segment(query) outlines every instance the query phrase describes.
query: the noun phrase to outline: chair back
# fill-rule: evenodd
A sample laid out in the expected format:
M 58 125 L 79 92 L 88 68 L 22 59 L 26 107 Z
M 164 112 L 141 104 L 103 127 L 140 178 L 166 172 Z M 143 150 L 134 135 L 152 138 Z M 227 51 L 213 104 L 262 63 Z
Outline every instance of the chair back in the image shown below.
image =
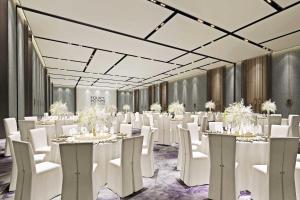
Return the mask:
M 158 132 L 158 129 L 152 129 L 151 131 L 150 129 L 148 140 L 148 147 L 147 145 L 148 151 L 147 150 L 148 154 L 153 154 L 154 140 L 154 135 L 157 130 Z
M 270 137 L 288 137 L 289 131 L 289 126 L 285 125 L 271 125 L 271 132 Z
M 199 122 L 199 115 L 193 115 L 191 116 L 193 119 L 193 123 L 196 123 L 198 126 Z
M 190 116 L 186 116 L 183 118 L 182 127 L 186 129 L 188 128 L 187 125 L 189 123 L 193 123 L 194 122 L 194 118 L 193 118 Z
M 37 121 L 38 121 L 38 117 L 36 116 L 28 116 L 23 118 L 25 119 L 23 120 Z
M 148 116 L 146 115 L 148 114 L 143 114 L 143 125 L 146 126 L 150 126 L 150 120 Z
M 192 150 L 191 139 L 189 131 L 187 129 L 179 128 L 179 136 L 181 145 L 180 146 L 182 152 L 181 153 L 181 165 L 180 178 L 184 181 L 188 181 L 190 177 L 189 178 L 189 173 L 186 173 L 187 170 L 188 172 L 188 168 L 189 168 L 192 156 Z
M 270 136 L 271 132 L 271 126 L 274 125 L 281 125 L 282 117 L 282 115 L 280 114 L 272 114 L 274 115 L 269 115 L 267 119 L 268 131 L 268 136 Z
M 135 192 L 140 190 L 143 186 L 142 176 L 141 163 L 141 157 L 143 141 L 143 136 L 136 136 L 138 137 L 134 137 L 133 158 L 132 156 L 133 168 L 133 188 Z
M 68 143 L 59 145 L 61 158 L 61 162 L 63 175 L 62 194 L 61 193 L 62 200 L 67 200 L 71 199 L 76 200 L 87 199 L 91 200 L 95 199 L 93 196 L 93 181 L 92 177 L 93 173 L 93 143 L 76 143 L 72 144 Z
M 17 126 L 16 119 L 14 118 L 5 118 L 4 120 L 3 118 L 4 125 L 6 136 L 7 137 L 12 134 L 12 133 L 17 131 Z
M 223 122 L 209 122 L 209 130 L 212 132 L 221 132 L 222 134 L 223 130 Z
M 289 115 L 289 120 L 288 118 L 290 128 L 289 132 L 289 136 L 292 137 L 298 137 L 300 136 L 299 133 L 299 126 L 300 116 L 298 115 Z
M 30 132 L 30 137 L 31 143 L 33 146 L 34 151 L 35 151 L 39 148 L 48 146 L 47 137 L 46 129 L 44 128 L 37 128 L 35 129 L 31 129 Z
M 207 129 L 208 120 L 207 116 L 203 116 L 202 118 L 201 116 L 201 132 L 205 132 Z
M 209 197 L 210 199 L 227 200 L 231 200 L 236 199 L 235 182 L 235 166 L 236 144 L 236 140 L 235 136 L 228 135 L 214 134 L 208 134 L 209 140 L 210 164 L 210 168 Z
M 128 137 L 131 137 L 132 135 L 132 124 L 121 124 L 120 127 L 120 133 L 125 134 L 127 134 Z
M 141 130 L 141 134 L 143 137 L 143 146 L 148 146 L 149 142 L 149 139 L 151 128 L 150 126 L 142 126 Z
M 207 117 L 209 122 L 214 121 L 215 117 L 215 116 L 213 112 L 207 112 Z
M 200 141 L 198 127 L 199 126 L 195 123 L 187 123 L 187 129 L 189 130 L 191 137 L 191 141 Z
M 19 120 L 19 128 L 21 136 L 21 140 L 24 141 L 30 142 L 30 131 L 31 129 L 35 129 L 36 127 L 36 121 L 30 120 Z
M 36 173 L 35 165 L 33 157 L 33 152 L 30 143 L 21 141 L 12 141 L 14 149 L 14 154 L 15 154 L 18 172 L 17 179 L 17 183 L 15 196 L 14 200 L 28 200 L 33 199 L 32 189 L 33 181 L 33 177 Z
M 63 135 L 65 136 L 69 136 L 78 135 L 79 133 L 79 126 L 76 124 L 72 125 L 63 125 L 62 127 Z
M 270 138 L 270 145 L 269 168 L 269 199 L 276 200 L 296 200 L 295 183 L 294 175 L 297 155 L 299 138 Z
M 56 137 L 62 136 L 63 134 L 62 126 L 66 125 L 70 125 L 74 124 L 74 121 L 72 120 L 55 120 L 56 132 Z

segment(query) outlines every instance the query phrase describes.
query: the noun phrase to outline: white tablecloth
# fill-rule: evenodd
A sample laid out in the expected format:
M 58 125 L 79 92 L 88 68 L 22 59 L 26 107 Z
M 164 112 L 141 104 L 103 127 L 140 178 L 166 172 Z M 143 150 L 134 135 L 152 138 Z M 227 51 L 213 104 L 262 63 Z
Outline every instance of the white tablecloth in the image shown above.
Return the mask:
M 251 189 L 251 185 L 252 179 L 251 181 L 252 173 L 252 167 L 253 165 L 262 164 L 267 164 L 269 155 L 269 147 L 268 142 L 243 142 L 237 141 L 236 144 L 236 161 L 238 162 L 238 166 L 237 170 L 236 177 L 237 190 L 249 190 Z M 202 137 L 201 151 L 209 156 L 209 145 L 208 136 L 204 135 Z
M 107 182 L 107 169 L 109 161 L 113 159 L 119 158 L 121 154 L 121 141 L 117 141 L 119 142 L 110 143 L 106 143 L 94 144 L 94 149 L 93 153 L 94 161 L 98 163 L 97 177 L 97 181 L 99 185 L 104 186 Z M 59 148 L 59 143 L 53 142 L 51 144 L 51 151 L 45 160 L 57 163 L 61 163 Z

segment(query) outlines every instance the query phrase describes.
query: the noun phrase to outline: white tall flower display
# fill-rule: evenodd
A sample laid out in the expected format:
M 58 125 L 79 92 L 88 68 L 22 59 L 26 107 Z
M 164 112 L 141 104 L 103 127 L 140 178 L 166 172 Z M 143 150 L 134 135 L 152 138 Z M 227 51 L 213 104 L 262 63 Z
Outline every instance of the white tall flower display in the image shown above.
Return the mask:
M 205 103 L 205 107 L 207 110 L 208 108 L 210 112 L 215 109 L 216 106 L 214 102 L 212 100 Z
M 175 113 L 173 114 L 178 115 L 183 114 L 184 110 L 184 108 L 183 104 L 181 104 L 178 102 L 173 102 L 173 103 L 169 105 L 168 110 L 169 113 Z
M 60 116 L 68 113 L 68 111 L 66 103 L 62 103 L 61 101 L 58 101 L 54 103 L 50 106 L 50 111 L 51 115 L 58 116 Z
M 150 110 L 153 111 L 160 112 L 161 110 L 162 109 L 160 104 L 159 103 L 155 103 L 150 106 Z
M 126 113 L 127 112 L 130 110 L 130 105 L 126 104 L 124 106 L 123 104 L 123 109 Z
M 277 109 L 275 102 L 272 102 L 270 98 L 269 100 L 264 102 L 261 107 L 262 111 L 263 111 L 267 112 L 268 116 L 271 112 L 274 113 L 275 113 Z

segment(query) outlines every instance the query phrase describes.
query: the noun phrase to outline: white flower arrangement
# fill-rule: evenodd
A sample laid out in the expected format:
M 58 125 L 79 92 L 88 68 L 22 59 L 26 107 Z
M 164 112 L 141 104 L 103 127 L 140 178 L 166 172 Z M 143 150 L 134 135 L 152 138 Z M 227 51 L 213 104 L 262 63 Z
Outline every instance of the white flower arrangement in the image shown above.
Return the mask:
M 168 111 L 169 113 L 173 113 L 177 115 L 183 114 L 184 110 L 184 108 L 183 104 L 181 104 L 177 101 L 178 102 L 174 102 L 168 106 Z
M 130 105 L 126 104 L 124 105 L 123 106 L 123 110 L 127 112 L 130 110 Z
M 212 100 L 205 103 L 205 107 L 207 110 L 208 108 L 210 112 L 215 109 L 216 106 L 214 102 Z
M 54 103 L 50 106 L 50 111 L 51 115 L 58 116 L 63 115 L 68 113 L 68 111 L 66 103 L 62 103 L 61 101 L 58 101 Z
M 105 113 L 112 115 L 114 115 L 117 111 L 117 109 L 115 105 L 106 105 L 104 109 L 105 111 Z
M 150 106 L 150 110 L 153 111 L 160 112 L 161 110 L 162 109 L 160 104 L 159 103 L 155 103 Z
M 232 123 L 239 128 L 241 128 L 241 126 L 243 123 L 247 123 L 251 121 L 252 120 L 253 110 L 252 112 L 252 107 L 251 105 L 247 106 L 244 105 L 244 101 L 242 99 L 240 102 L 236 102 L 232 104 L 228 105 L 230 106 L 226 108 L 224 114 L 224 122 L 228 123 Z
M 269 100 L 264 102 L 261 107 L 261 110 L 267 112 L 267 114 L 270 114 L 271 112 L 274 113 L 275 113 L 275 112 L 277 109 L 275 102 L 272 102 L 270 98 Z

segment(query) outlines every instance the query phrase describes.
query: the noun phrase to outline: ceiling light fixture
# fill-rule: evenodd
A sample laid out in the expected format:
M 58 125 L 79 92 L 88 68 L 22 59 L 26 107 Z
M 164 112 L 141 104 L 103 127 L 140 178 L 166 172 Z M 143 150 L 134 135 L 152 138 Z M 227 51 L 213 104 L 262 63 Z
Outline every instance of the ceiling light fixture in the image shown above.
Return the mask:
M 249 42 L 248 39 L 244 39 L 244 41 Z
M 212 23 L 211 26 L 213 29 L 215 27 Z
M 165 4 L 161 3 L 160 5 L 163 7 L 165 7 Z
M 272 1 L 271 0 L 267 0 L 268 3 L 272 3 Z
M 201 23 L 203 23 L 203 20 L 199 19 L 197 21 Z

